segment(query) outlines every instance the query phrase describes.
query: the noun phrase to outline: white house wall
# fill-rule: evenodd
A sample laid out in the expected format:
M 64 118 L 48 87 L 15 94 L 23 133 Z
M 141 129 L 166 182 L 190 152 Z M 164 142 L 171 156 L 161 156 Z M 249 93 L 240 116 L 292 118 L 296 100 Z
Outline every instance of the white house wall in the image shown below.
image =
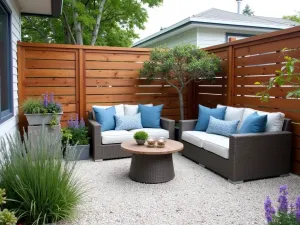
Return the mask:
M 146 47 L 152 48 L 154 47 L 163 46 L 170 47 L 170 48 L 180 44 L 197 44 L 197 28 L 192 28 L 194 29 L 189 30 L 173 36 L 157 42 L 151 44 L 151 42 L 148 44 L 144 46 Z
M 16 0 L 6 0 L 7 3 L 9 7 L 12 12 L 11 23 L 12 23 L 11 27 L 12 35 L 11 34 L 12 42 L 12 55 L 13 61 L 12 59 L 13 69 L 13 100 L 14 112 L 14 116 L 0 125 L 0 138 L 4 136 L 5 134 L 12 133 L 17 130 L 18 118 L 18 79 L 17 58 L 17 41 L 21 39 L 21 24 L 20 13 L 18 4 Z
M 197 35 L 197 45 L 201 48 L 203 48 L 211 46 L 225 43 L 226 39 L 226 33 L 233 33 L 244 34 L 257 35 L 262 34 L 265 32 L 243 31 L 226 29 L 214 28 L 206 28 L 198 27 L 197 30 L 198 30 Z

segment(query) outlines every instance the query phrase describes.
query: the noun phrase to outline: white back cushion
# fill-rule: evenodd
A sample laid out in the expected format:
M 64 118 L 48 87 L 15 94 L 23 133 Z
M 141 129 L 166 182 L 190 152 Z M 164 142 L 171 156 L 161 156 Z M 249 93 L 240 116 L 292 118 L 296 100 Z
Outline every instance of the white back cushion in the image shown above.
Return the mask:
M 217 107 L 218 108 L 227 107 L 225 114 L 225 116 L 224 120 L 227 121 L 234 121 L 238 120 L 240 121 L 238 126 L 238 130 L 240 128 L 243 116 L 245 109 L 246 108 L 241 108 L 226 106 L 218 104 Z
M 118 104 L 120 105 L 112 105 L 114 106 L 116 111 L 116 115 L 120 116 L 124 116 L 124 105 L 122 104 Z M 111 106 L 107 106 L 93 105 L 92 108 L 97 108 L 106 109 L 110 107 L 113 107 Z M 93 109 L 92 112 L 94 121 L 95 119 L 95 114 Z
M 124 107 L 124 112 L 125 116 L 132 116 L 137 114 L 138 112 L 138 105 L 131 105 L 125 104 Z M 144 106 L 153 106 L 153 104 L 147 104 Z
M 266 128 L 266 132 L 269 132 L 282 131 L 283 124 L 284 122 L 285 114 L 284 114 L 280 112 L 276 112 L 272 113 L 256 110 L 250 108 L 246 108 L 243 116 L 242 123 L 244 122 L 247 117 L 257 111 L 258 115 L 267 115 L 267 121 Z

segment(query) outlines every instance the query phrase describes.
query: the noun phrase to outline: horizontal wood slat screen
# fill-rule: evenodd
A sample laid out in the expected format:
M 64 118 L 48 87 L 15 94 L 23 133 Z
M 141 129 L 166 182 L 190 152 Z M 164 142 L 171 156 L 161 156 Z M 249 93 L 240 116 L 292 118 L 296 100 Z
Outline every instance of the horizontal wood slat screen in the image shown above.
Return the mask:
M 270 91 L 270 98 L 268 102 L 261 102 L 256 93 L 264 90 L 264 87 L 253 84 L 257 82 L 265 83 L 271 78 L 276 76 L 276 70 L 280 70 L 283 65 L 284 60 L 284 56 L 281 51 L 283 48 L 287 48 L 285 54 L 292 57 L 300 58 L 300 27 L 293 28 L 252 37 L 241 40 L 210 47 L 206 48 L 207 51 L 218 55 L 227 63 L 223 63 L 223 70 L 219 77 L 228 78 L 227 82 L 221 83 L 220 81 L 212 86 L 203 90 L 199 89 L 198 93 L 209 92 L 204 94 L 198 99 L 198 103 L 209 106 L 213 106 L 222 101 L 229 105 L 237 107 L 248 107 L 263 111 L 275 112 L 279 111 L 285 113 L 286 117 L 293 120 L 293 172 L 300 175 L 300 101 L 297 99 L 286 99 L 286 93 L 295 89 L 289 86 L 275 87 Z M 211 93 L 218 93 L 218 96 L 212 96 Z M 298 68 L 295 72 L 299 72 Z
M 105 105 L 149 103 L 158 104 L 164 104 L 162 115 L 168 118 L 179 120 L 179 108 L 178 95 L 175 89 L 171 87 L 164 82 L 159 80 L 154 81 L 150 83 L 148 80 L 139 78 L 139 69 L 141 69 L 144 61 L 148 60 L 150 55 L 150 49 L 132 48 L 98 47 L 65 45 L 24 43 L 18 42 L 19 78 L 19 101 L 20 106 L 26 97 L 39 97 L 46 92 L 55 94 L 55 99 L 62 103 L 64 114 L 61 121 L 63 126 L 71 115 L 73 119 L 76 113 L 87 119 L 87 112 L 91 110 L 93 105 Z M 188 117 L 188 98 L 186 89 L 184 97 L 185 103 L 185 113 Z M 26 120 L 21 112 L 20 115 L 20 127 L 26 126 Z

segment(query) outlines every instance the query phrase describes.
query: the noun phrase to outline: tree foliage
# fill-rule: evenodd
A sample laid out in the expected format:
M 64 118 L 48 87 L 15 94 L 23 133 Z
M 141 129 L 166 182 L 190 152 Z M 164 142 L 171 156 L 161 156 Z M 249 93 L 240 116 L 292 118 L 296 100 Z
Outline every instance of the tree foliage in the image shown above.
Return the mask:
M 286 19 L 296 22 L 300 23 L 300 11 L 298 11 L 298 13 L 297 11 L 295 15 L 293 15 L 283 16 L 284 19 Z
M 243 14 L 249 16 L 254 16 L 254 12 L 250 7 L 247 3 L 243 11 Z
M 294 89 L 293 91 L 287 92 L 286 98 L 300 98 L 300 76 L 299 69 L 300 59 L 295 58 L 285 55 L 284 57 L 285 61 L 284 64 L 280 70 L 275 71 L 277 75 L 277 76 L 270 78 L 270 80 L 266 83 L 262 83 L 258 82 L 254 83 L 258 85 L 263 85 L 267 88 L 263 91 L 256 94 L 260 96 L 262 101 L 266 102 L 269 100 L 270 96 L 269 92 L 273 87 L 287 85 L 295 88 Z M 283 49 L 282 51 L 284 55 L 287 49 Z M 287 53 L 288 55 L 288 50 Z
M 145 6 L 152 7 L 159 6 L 163 0 L 143 0 L 139 1 L 133 0 L 64 0 L 63 7 L 63 14 L 58 18 L 53 18 L 26 16 L 22 16 L 22 40 L 29 42 L 59 43 L 72 44 L 100 45 L 109 46 L 131 46 L 133 39 L 139 37 L 134 29 L 145 29 L 144 25 L 148 18 Z
M 150 56 L 150 60 L 145 62 L 143 67 L 140 71 L 140 77 L 146 78 L 150 80 L 161 79 L 168 83 L 171 86 L 176 89 L 179 95 L 180 109 L 180 117 L 183 121 L 184 117 L 183 89 L 193 80 L 203 79 L 213 81 L 217 72 L 220 71 L 221 66 L 220 65 L 221 60 L 216 55 L 212 54 L 200 49 L 196 46 L 187 44 L 188 45 L 180 45 L 170 49 L 161 47 L 153 49 Z

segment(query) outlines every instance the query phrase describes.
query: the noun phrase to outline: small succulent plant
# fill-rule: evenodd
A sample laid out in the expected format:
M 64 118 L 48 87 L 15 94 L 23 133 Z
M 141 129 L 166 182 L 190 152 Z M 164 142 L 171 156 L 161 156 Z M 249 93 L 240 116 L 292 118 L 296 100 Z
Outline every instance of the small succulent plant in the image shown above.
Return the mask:
M 139 131 L 134 134 L 134 139 L 141 140 L 146 140 L 148 138 L 148 134 L 146 132 L 142 131 Z

